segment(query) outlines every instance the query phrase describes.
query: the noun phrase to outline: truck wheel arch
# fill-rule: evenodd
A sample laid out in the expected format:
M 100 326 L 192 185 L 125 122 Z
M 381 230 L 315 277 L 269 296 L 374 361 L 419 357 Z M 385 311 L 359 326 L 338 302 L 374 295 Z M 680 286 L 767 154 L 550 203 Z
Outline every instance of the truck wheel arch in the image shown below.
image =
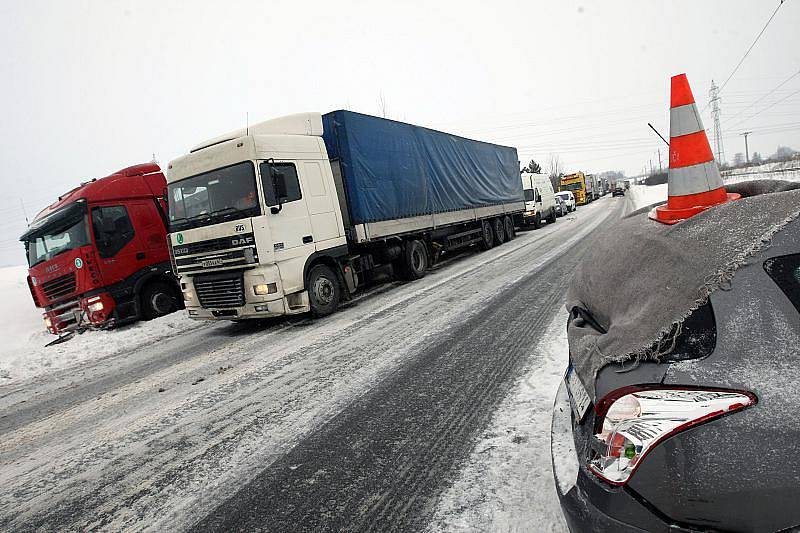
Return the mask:
M 323 264 L 332 268 L 337 277 L 344 296 L 349 298 L 350 292 L 344 279 L 341 264 L 338 259 L 348 253 L 347 245 L 344 245 L 327 250 L 313 252 L 307 259 L 304 266 L 303 277 L 304 286 L 307 290 L 308 274 L 315 265 Z

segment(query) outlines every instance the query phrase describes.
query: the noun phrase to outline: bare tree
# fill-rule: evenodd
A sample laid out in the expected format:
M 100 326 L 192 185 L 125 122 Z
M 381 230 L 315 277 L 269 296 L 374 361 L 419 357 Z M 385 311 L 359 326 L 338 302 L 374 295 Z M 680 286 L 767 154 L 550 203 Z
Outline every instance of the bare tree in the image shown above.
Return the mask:
M 549 161 L 549 172 L 550 176 L 560 177 L 563 173 L 563 167 L 559 155 L 551 153 Z

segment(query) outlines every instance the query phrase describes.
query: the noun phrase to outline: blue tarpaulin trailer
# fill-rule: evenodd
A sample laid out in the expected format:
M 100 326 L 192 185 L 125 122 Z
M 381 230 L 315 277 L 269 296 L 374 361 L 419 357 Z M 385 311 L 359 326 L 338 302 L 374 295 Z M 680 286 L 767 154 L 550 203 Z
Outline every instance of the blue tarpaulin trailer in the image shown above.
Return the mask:
M 348 111 L 340 110 L 323 115 L 323 138 L 337 178 L 343 214 L 347 225 L 362 228 L 362 240 L 385 237 L 392 234 L 439 227 L 501 214 L 516 214 L 524 209 L 517 149 L 473 140 L 414 125 Z

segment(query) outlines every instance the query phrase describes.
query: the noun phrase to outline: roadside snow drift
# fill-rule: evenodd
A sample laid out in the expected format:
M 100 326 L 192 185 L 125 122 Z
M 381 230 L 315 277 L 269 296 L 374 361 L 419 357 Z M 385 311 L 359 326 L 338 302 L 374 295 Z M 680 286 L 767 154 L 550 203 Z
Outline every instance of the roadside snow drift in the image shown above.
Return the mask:
M 45 330 L 41 310 L 34 307 L 26 280 L 27 268 L 22 266 L 0 268 L 0 298 L 4 302 L 0 309 L 0 384 L 30 378 L 48 371 L 60 369 L 86 361 L 133 349 L 202 325 L 188 319 L 182 311 L 150 322 L 142 322 L 115 330 L 105 331 L 89 331 L 62 344 L 46 347 L 44 345 L 56 338 Z

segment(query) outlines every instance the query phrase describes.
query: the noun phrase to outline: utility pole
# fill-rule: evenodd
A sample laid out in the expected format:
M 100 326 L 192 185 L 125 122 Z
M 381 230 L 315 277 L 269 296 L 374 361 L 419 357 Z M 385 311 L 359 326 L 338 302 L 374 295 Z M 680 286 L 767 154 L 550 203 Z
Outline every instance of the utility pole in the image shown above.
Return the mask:
M 742 136 L 744 136 L 745 145 L 746 161 L 749 165 L 749 160 L 748 139 L 748 135 L 752 133 L 752 131 L 748 131 L 740 134 Z
M 661 148 L 657 149 L 658 154 L 659 166 L 659 173 L 663 172 L 662 171 L 662 163 L 660 149 Z
M 722 132 L 720 122 L 721 110 L 719 104 L 721 100 L 719 93 L 719 89 L 712 79 L 710 94 L 710 102 L 712 106 L 712 115 L 714 127 L 714 136 L 716 152 L 716 159 L 718 164 L 721 165 L 725 163 L 725 158 L 722 139 Z

